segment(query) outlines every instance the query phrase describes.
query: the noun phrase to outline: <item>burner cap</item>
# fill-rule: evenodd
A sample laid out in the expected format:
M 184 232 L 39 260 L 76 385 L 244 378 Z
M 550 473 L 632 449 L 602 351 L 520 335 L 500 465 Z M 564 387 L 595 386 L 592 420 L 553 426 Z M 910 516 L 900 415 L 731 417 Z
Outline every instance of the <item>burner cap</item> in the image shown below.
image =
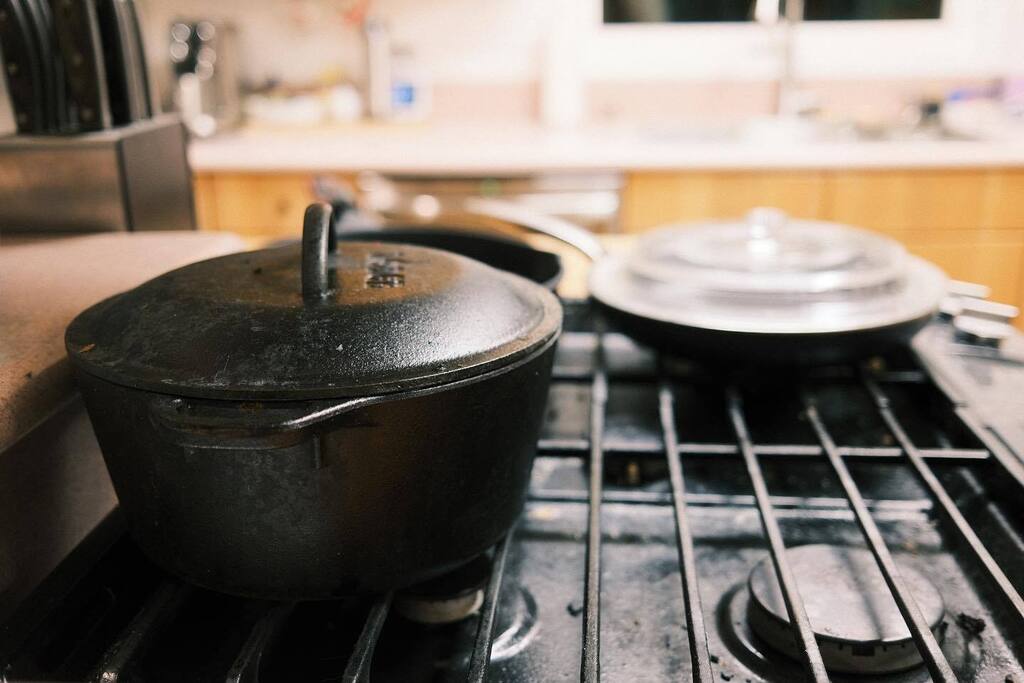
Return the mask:
M 491 563 L 487 556 L 479 555 L 460 567 L 437 578 L 407 588 L 396 594 L 394 604 L 396 611 L 411 621 L 426 624 L 443 624 L 456 622 L 475 614 L 481 606 L 484 598 L 484 591 L 490 575 Z
M 880 674 L 904 670 L 920 664 L 922 660 L 895 602 L 871 553 L 867 550 L 822 544 L 794 547 L 786 553 L 826 667 L 835 672 Z M 799 652 L 770 557 L 766 557 L 755 566 L 750 575 L 748 585 L 750 596 L 748 618 L 751 629 L 766 643 L 793 658 L 799 658 Z M 923 574 L 901 565 L 899 571 L 930 628 L 936 632 L 942 622 L 944 611 L 942 597 L 934 585 Z

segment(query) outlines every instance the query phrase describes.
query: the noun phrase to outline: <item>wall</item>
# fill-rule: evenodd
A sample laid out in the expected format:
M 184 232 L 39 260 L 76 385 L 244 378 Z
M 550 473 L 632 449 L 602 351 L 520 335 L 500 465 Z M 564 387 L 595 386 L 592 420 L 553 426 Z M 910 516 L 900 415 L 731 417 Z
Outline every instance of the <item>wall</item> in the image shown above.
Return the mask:
M 374 12 L 390 21 L 395 42 L 410 44 L 429 67 L 437 82 L 528 81 L 535 77 L 538 38 L 551 7 L 561 0 L 373 0 Z M 228 19 L 239 26 L 242 42 L 242 61 L 246 74 L 255 81 L 270 76 L 296 81 L 312 79 L 330 62 L 353 72 L 361 71 L 361 44 L 358 32 L 343 24 L 338 7 L 348 4 L 332 0 L 221 0 L 215 4 L 200 0 L 144 0 L 150 43 L 160 43 L 159 52 L 166 53 L 166 28 L 175 16 Z M 563 0 L 572 4 L 579 0 Z
M 603 25 L 600 20 L 600 0 L 374 0 L 375 11 L 390 20 L 396 41 L 412 45 L 439 83 L 524 82 L 536 80 L 544 38 L 553 24 L 559 27 L 557 40 L 572 42 L 580 73 L 589 81 L 650 79 L 745 80 L 773 77 L 777 71 L 778 36 L 756 25 Z M 971 77 L 999 75 L 1014 68 L 1024 69 L 1024 0 L 946 0 L 945 19 L 931 22 L 850 22 L 804 25 L 797 42 L 797 72 L 806 78 Z M 337 0 L 222 0 L 215 5 L 199 0 L 146 0 L 151 32 L 164 50 L 167 24 L 176 14 L 230 18 L 242 28 L 244 69 L 253 80 L 272 75 L 294 81 L 313 78 L 325 63 L 335 63 L 356 74 L 361 68 L 358 33 L 341 25 Z
M 563 45 L 559 58 L 590 85 L 590 119 L 687 117 L 690 113 L 740 117 L 765 110 L 772 100 L 765 87 L 778 70 L 778 36 L 753 25 L 664 25 L 602 26 L 600 19 L 601 0 L 374 0 L 375 11 L 390 20 L 395 40 L 412 46 L 437 85 L 435 110 L 439 117 L 522 119 L 537 114 L 535 83 L 553 46 Z M 1024 0 L 946 0 L 946 19 L 936 22 L 869 22 L 804 26 L 797 42 L 797 74 L 804 79 L 857 85 L 859 102 L 866 95 L 884 99 L 887 107 L 923 92 L 933 92 L 958 79 L 990 78 L 1024 71 Z M 295 83 L 313 81 L 329 69 L 358 79 L 363 67 L 359 32 L 341 21 L 338 0 L 221 0 L 215 4 L 200 0 L 143 0 L 150 63 L 165 90 L 168 79 L 167 28 L 176 16 L 227 19 L 239 26 L 242 73 L 252 83 L 272 77 Z M 0 131 L 13 128 L 5 97 L 0 97 Z M 840 102 L 854 99 L 853 89 L 837 95 L 833 86 L 828 98 Z

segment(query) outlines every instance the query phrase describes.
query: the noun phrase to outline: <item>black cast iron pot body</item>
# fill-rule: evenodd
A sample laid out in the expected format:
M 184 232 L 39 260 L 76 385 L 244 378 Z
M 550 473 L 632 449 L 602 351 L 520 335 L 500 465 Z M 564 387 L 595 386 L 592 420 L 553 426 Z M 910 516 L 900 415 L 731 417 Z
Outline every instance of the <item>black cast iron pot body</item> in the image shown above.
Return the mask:
M 259 367 L 267 345 L 244 342 L 233 319 L 233 299 L 173 354 L 146 346 L 146 326 L 174 327 L 188 306 L 162 307 L 157 300 L 173 296 L 193 267 L 209 289 L 218 287 L 203 276 L 214 262 L 192 265 L 151 282 L 146 301 L 110 299 L 83 313 L 68 329 L 67 344 L 82 393 L 132 535 L 151 560 L 191 582 L 223 592 L 274 599 L 315 599 L 402 587 L 439 575 L 486 550 L 506 533 L 522 509 L 544 407 L 561 314 L 557 300 L 540 286 L 451 254 L 404 245 L 343 244 L 336 272 L 302 273 L 302 288 L 317 293 L 316 277 L 329 283 L 336 275 L 356 307 L 338 306 L 343 343 L 327 334 L 315 347 L 277 348 L 272 352 L 281 367 Z M 416 286 L 417 270 L 443 273 L 440 298 L 432 291 L 398 293 L 385 309 L 376 300 L 389 295 L 358 289 L 358 281 L 379 279 L 382 254 L 405 262 L 408 289 Z M 234 256 L 256 277 L 285 266 L 287 249 Z M 332 317 L 305 293 L 298 315 L 315 330 Z M 219 352 L 209 327 L 231 329 Z M 382 315 L 391 316 L 369 335 L 355 332 Z M 325 355 L 340 348 L 363 363 Z M 250 356 L 245 362 L 232 360 L 231 346 Z M 110 325 L 134 330 L 117 338 Z M 183 369 L 188 382 L 170 382 Z M 293 315 L 272 308 L 266 315 Z M 296 332 L 309 337 L 308 325 Z M 187 335 L 187 320 L 177 330 Z
M 121 505 L 136 541 L 154 562 L 189 581 L 223 592 L 278 599 L 312 599 L 409 585 L 444 572 L 490 547 L 506 532 L 522 509 L 544 406 L 553 353 L 552 345 L 510 368 L 424 392 L 393 395 L 377 403 L 344 409 L 344 403 L 213 401 L 183 398 L 124 387 L 79 371 L 77 378 Z M 305 426 L 289 427 L 331 408 L 342 411 L 337 416 Z

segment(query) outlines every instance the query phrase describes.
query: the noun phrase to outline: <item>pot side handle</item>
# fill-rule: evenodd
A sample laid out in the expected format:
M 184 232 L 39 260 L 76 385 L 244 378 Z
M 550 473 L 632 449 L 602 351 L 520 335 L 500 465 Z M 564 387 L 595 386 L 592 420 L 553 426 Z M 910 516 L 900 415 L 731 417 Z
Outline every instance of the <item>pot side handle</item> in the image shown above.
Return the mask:
M 378 402 L 382 399 L 376 396 L 324 401 L 311 401 L 305 404 L 279 407 L 272 402 L 240 401 L 211 402 L 174 397 L 158 396 L 149 401 L 149 415 L 151 423 L 168 438 L 182 445 L 224 449 L 281 447 L 293 444 L 300 440 L 305 429 L 360 407 Z

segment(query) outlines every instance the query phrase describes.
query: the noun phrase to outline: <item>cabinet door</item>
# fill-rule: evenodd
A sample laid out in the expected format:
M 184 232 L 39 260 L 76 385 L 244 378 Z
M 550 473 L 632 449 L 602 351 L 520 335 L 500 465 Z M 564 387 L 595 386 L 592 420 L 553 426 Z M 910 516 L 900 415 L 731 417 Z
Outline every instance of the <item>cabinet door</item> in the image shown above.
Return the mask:
M 989 176 L 989 181 L 986 211 L 983 222 L 984 227 L 999 229 L 1003 228 L 1016 229 L 1024 229 L 1024 169 L 1003 169 L 992 171 Z
M 211 174 L 201 173 L 193 176 L 193 191 L 195 200 L 196 216 L 199 229 L 204 230 L 220 230 L 217 212 L 216 189 L 216 177 Z
M 814 171 L 797 172 L 755 171 L 751 172 L 705 172 L 633 173 L 628 176 L 623 198 L 622 221 L 626 232 L 638 232 L 671 222 L 727 219 L 742 217 L 752 208 L 760 206 L 778 207 L 797 217 L 822 218 L 825 205 L 823 174 Z
M 278 236 L 297 235 L 301 233 L 302 221 L 305 209 L 314 199 L 312 174 L 216 174 L 214 183 L 217 206 L 217 222 L 220 229 L 251 235 Z
M 279 237 L 296 236 L 301 233 L 303 215 L 307 206 L 316 199 L 314 192 L 314 179 L 319 175 L 328 175 L 337 180 L 351 184 L 352 178 L 346 175 L 320 174 L 311 172 L 293 173 L 217 173 L 197 174 L 194 183 L 200 226 L 205 229 L 223 230 L 256 237 Z
M 987 175 L 982 170 L 886 170 L 882 171 L 849 171 L 829 173 L 827 179 L 827 214 L 830 220 L 887 232 L 912 229 L 970 229 L 982 225 L 987 194 Z
M 952 278 L 984 284 L 992 289 L 991 300 L 1022 306 L 1024 301 L 1024 230 L 996 230 L 977 229 L 969 230 L 930 231 L 926 230 L 897 231 L 893 236 L 905 244 L 909 251 L 938 265 Z M 1016 321 L 1017 326 L 1024 329 L 1024 317 Z

